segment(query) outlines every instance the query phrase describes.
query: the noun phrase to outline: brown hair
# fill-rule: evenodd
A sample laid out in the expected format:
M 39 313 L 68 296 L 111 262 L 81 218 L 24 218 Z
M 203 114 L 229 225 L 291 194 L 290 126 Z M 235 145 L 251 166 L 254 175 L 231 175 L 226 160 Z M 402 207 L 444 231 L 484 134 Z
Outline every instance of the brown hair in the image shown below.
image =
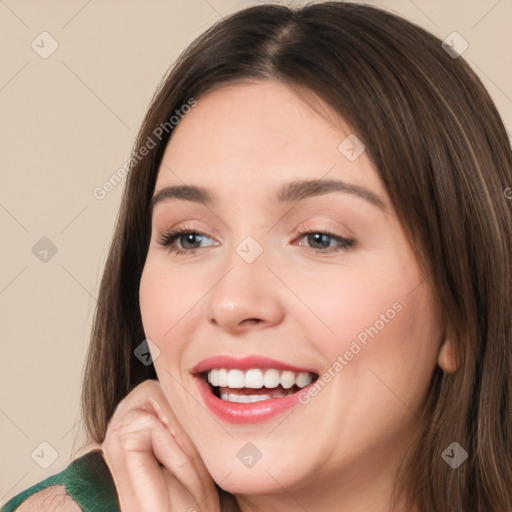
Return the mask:
M 418 26 L 378 8 L 342 2 L 325 2 L 294 8 L 270 4 L 246 8 L 216 23 L 185 50 L 161 83 L 141 127 L 134 149 L 137 154 L 150 138 L 155 139 L 154 131 L 191 100 L 219 86 L 245 80 L 274 80 L 323 99 L 341 119 L 346 120 L 364 143 L 413 246 L 422 269 L 431 282 L 446 333 L 456 341 L 459 368 L 452 375 L 436 367 L 431 379 L 422 433 L 396 478 L 397 488 L 408 498 L 406 510 L 415 503 L 422 512 L 445 511 L 503 512 L 512 510 L 512 253 L 509 245 L 512 238 L 511 204 L 504 196 L 504 189 L 512 185 L 512 154 L 506 130 L 484 86 L 462 57 L 454 58 L 441 46 L 441 41 Z M 139 285 L 151 234 L 150 203 L 162 155 L 172 132 L 170 126 L 147 156 L 137 161 L 128 175 L 115 231 L 102 279 L 84 375 L 81 407 L 88 441 L 102 442 L 115 407 L 140 381 L 157 378 L 153 365 L 145 366 L 134 355 L 134 350 L 145 338 L 139 308 Z M 453 470 L 440 455 L 455 440 L 469 453 L 468 460 Z

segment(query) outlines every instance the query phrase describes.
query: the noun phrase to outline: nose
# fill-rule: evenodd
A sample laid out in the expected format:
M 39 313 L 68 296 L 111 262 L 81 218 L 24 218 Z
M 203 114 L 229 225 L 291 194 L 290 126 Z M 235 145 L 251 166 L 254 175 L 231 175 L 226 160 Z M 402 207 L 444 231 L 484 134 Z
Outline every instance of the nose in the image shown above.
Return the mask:
M 256 261 L 248 263 L 234 251 L 228 260 L 226 270 L 209 295 L 209 301 L 207 311 L 209 322 L 232 334 L 240 334 L 256 328 L 261 329 L 279 324 L 284 319 L 284 305 L 280 295 L 283 291 L 279 281 L 266 265 L 265 251 Z

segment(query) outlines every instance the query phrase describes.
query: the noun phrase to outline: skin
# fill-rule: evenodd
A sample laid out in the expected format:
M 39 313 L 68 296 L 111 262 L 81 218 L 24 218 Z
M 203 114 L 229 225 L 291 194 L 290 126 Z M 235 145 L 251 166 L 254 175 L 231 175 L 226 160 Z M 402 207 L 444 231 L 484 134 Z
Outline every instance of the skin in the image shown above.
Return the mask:
M 174 415 L 195 446 L 213 480 L 235 496 L 241 511 L 340 511 L 347 512 L 388 511 L 394 472 L 417 433 L 430 379 L 437 363 L 449 369 L 451 342 L 444 338 L 427 279 L 423 279 L 414 253 L 384 187 L 365 151 L 352 162 L 337 147 L 352 132 L 346 123 L 317 108 L 323 104 L 278 83 L 264 81 L 225 86 L 200 98 L 196 107 L 180 121 L 168 143 L 158 175 L 154 194 L 167 185 L 202 185 L 218 198 L 211 207 L 175 198 L 154 207 L 150 245 L 140 284 L 140 305 L 145 334 L 161 351 L 154 362 L 161 388 Z M 263 423 L 239 426 L 216 419 L 204 406 L 190 369 L 206 357 L 223 354 L 239 356 L 263 355 L 299 366 L 327 370 L 366 327 L 372 326 L 397 302 L 402 308 L 330 381 L 312 400 Z M 337 179 L 366 187 L 383 200 L 385 212 L 358 196 L 336 192 L 278 205 L 271 200 L 279 186 L 292 180 Z M 322 252 L 321 244 L 297 230 L 302 226 L 307 231 L 326 232 L 357 241 L 353 247 L 335 252 Z M 173 247 L 190 252 L 180 255 L 157 243 L 166 231 L 182 227 L 206 236 L 192 243 L 185 236 L 175 241 Z M 252 236 L 264 250 L 252 264 L 241 258 L 235 248 L 248 236 Z M 262 458 L 250 469 L 239 461 L 237 453 L 249 440 L 261 451 Z M 333 237 L 327 239 L 331 249 L 340 246 Z

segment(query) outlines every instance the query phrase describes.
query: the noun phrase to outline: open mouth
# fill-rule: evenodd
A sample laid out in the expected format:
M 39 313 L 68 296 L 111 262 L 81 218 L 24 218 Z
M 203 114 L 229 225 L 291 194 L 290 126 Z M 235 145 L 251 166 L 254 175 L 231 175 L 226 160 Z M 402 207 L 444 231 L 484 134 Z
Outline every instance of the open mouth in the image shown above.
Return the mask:
M 253 368 L 249 370 L 217 368 L 201 372 L 201 376 L 207 384 L 215 397 L 226 402 L 239 403 L 251 403 L 282 398 L 297 393 L 302 389 L 318 379 L 318 374 L 310 372 L 297 372 L 272 368 Z

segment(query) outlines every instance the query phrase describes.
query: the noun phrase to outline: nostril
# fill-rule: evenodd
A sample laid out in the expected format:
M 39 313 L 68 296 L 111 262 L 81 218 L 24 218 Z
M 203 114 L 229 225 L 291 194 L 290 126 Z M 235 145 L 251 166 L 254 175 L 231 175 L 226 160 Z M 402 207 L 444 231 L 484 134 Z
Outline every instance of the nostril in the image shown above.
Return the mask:
M 257 318 L 250 318 L 242 321 L 241 323 L 245 323 L 256 324 L 261 323 L 262 320 Z

